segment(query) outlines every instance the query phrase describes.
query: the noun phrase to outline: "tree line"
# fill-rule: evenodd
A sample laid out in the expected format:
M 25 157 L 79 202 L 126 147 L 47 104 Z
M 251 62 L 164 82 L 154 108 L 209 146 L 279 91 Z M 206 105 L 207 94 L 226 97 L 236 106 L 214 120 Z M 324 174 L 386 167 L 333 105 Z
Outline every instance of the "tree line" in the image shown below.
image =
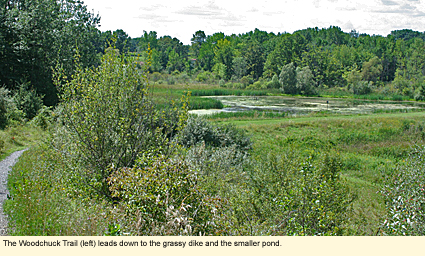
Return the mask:
M 58 102 L 57 91 L 52 81 L 52 68 L 60 65 L 68 76 L 72 75 L 76 67 L 74 56 L 78 54 L 83 67 L 98 66 L 101 58 L 107 48 L 112 45 L 122 53 L 138 53 L 148 59 L 146 51 L 151 50 L 150 72 L 159 72 L 171 74 L 184 72 L 190 76 L 195 75 L 201 83 L 207 75 L 224 82 L 238 81 L 248 85 L 258 81 L 263 81 L 266 87 L 284 88 L 281 77 L 286 64 L 302 72 L 298 77 L 304 77 L 312 87 L 310 93 L 314 92 L 313 88 L 327 88 L 348 86 L 354 93 L 367 93 L 371 86 L 378 86 L 390 85 L 391 89 L 401 94 L 412 96 L 423 89 L 425 70 L 425 33 L 406 29 L 393 31 L 387 36 L 361 34 L 353 30 L 349 33 L 343 32 L 339 27 L 333 26 L 326 28 L 309 28 L 290 33 L 271 33 L 257 29 L 246 33 L 227 35 L 221 32 L 207 35 L 201 30 L 194 32 L 190 45 L 183 44 L 179 39 L 168 36 L 159 37 L 155 31 L 144 31 L 140 38 L 132 38 L 123 30 L 101 32 L 98 28 L 100 20 L 99 16 L 89 12 L 82 1 L 60 0 L 62 1 L 32 0 L 0 0 L 0 84 L 13 91 L 18 89 L 20 85 L 26 83 L 40 95 L 44 95 L 43 102 L 48 105 L 54 105 Z M 287 89 L 285 91 L 299 93 L 304 91 Z

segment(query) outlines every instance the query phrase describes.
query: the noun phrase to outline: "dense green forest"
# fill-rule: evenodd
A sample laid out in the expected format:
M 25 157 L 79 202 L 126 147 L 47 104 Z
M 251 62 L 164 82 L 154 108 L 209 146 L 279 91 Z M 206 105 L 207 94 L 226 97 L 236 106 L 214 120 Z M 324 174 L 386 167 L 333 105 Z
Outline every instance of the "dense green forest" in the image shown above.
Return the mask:
M 199 97 L 214 95 L 277 95 L 327 96 L 421 101 L 425 99 L 425 33 L 405 29 L 394 31 L 385 37 L 342 31 L 339 27 L 309 28 L 291 33 L 271 33 L 257 29 L 243 34 L 226 35 L 220 32 L 207 36 L 202 30 L 194 31 L 190 46 L 171 36 L 158 37 L 155 31 L 141 31 L 141 38 L 131 38 L 122 30 L 101 32 L 98 28 L 100 17 L 88 12 L 82 1 L 16 0 L 0 0 L 0 152 L 2 156 L 16 149 L 31 146 L 11 172 L 8 182 L 10 195 L 4 206 L 9 217 L 11 235 L 424 235 L 424 160 L 425 120 L 421 109 L 343 116 L 325 111 L 295 118 L 283 113 L 251 112 L 203 117 L 190 115 L 188 109 L 224 107 L 219 101 Z
M 89 12 L 81 1 L 1 1 L 0 33 L 0 83 L 10 90 L 15 91 L 23 84 L 30 83 L 29 87 L 34 89 L 39 96 L 43 96 L 44 104 L 51 106 L 58 102 L 57 91 L 52 82 L 52 68 L 61 64 L 69 77 L 75 70 L 74 57 L 78 51 L 82 65 L 86 67 L 99 65 L 101 57 L 107 47 L 113 45 L 122 53 L 141 54 L 147 63 L 147 49 L 151 49 L 151 61 L 149 69 L 155 82 L 161 79 L 161 74 L 173 74 L 188 78 L 198 82 L 219 82 L 223 86 L 246 88 L 283 88 L 287 93 L 308 94 L 318 93 L 315 88 L 346 88 L 352 92 L 358 94 L 370 93 L 373 88 L 379 88 L 385 93 L 396 93 L 422 100 L 425 69 L 425 33 L 405 29 L 394 31 L 385 37 L 358 33 L 354 30 L 349 33 L 344 32 L 338 27 L 320 28 L 309 28 L 291 33 L 270 33 L 256 29 L 247 33 L 227 35 L 220 32 L 208 36 L 201 30 L 194 32 L 190 45 L 184 45 L 179 39 L 168 36 L 158 37 L 155 31 L 141 31 L 141 38 L 131 38 L 122 30 L 101 32 L 97 27 L 101 18 Z M 285 73 L 292 68 L 303 72 L 298 75 L 305 80 L 295 89 L 285 84 Z M 173 79 L 167 78 L 165 82 Z

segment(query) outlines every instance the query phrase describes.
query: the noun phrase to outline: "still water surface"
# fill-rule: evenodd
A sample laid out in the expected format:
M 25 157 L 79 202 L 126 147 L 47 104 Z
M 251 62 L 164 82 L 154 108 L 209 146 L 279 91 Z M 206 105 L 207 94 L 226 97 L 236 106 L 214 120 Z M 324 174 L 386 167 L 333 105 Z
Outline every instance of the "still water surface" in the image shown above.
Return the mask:
M 373 101 L 350 99 L 320 98 L 302 98 L 294 97 L 272 96 L 213 96 L 207 98 L 214 98 L 220 100 L 226 107 L 220 110 L 192 110 L 191 113 L 204 114 L 209 114 L 217 112 L 229 112 L 253 110 L 288 112 L 291 114 L 299 115 L 306 114 L 313 112 L 328 111 L 332 113 L 350 114 L 365 113 L 369 113 L 381 110 L 385 111 L 400 110 L 425 109 L 425 104 L 416 102 L 379 101 Z

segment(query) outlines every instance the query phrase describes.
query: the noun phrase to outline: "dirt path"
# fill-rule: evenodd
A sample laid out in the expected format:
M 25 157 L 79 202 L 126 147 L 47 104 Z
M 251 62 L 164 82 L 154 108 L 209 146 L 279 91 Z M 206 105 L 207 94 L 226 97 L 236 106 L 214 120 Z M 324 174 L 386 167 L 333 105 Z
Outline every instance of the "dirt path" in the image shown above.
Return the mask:
M 4 236 L 7 235 L 7 217 L 3 212 L 3 204 L 7 197 L 8 192 L 7 187 L 7 180 L 8 174 L 12 167 L 17 161 L 17 160 L 26 149 L 25 150 L 17 151 L 13 153 L 4 160 L 0 162 L 0 236 Z

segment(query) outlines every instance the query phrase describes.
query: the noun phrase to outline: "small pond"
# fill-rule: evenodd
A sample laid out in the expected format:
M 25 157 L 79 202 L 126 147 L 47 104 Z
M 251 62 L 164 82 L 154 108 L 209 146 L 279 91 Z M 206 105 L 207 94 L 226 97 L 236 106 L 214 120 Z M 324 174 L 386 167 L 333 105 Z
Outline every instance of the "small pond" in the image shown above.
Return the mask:
M 286 97 L 280 96 L 210 96 L 207 98 L 214 98 L 221 101 L 226 107 L 220 110 L 215 109 L 211 110 L 192 110 L 191 113 L 201 114 L 211 114 L 217 112 L 232 112 L 254 110 L 288 112 L 293 115 L 301 115 L 315 112 L 328 111 L 332 113 L 349 114 L 355 114 L 370 113 L 378 111 L 425 109 L 425 104 L 416 102 L 379 101 L 358 100 L 354 99 L 316 98 Z

